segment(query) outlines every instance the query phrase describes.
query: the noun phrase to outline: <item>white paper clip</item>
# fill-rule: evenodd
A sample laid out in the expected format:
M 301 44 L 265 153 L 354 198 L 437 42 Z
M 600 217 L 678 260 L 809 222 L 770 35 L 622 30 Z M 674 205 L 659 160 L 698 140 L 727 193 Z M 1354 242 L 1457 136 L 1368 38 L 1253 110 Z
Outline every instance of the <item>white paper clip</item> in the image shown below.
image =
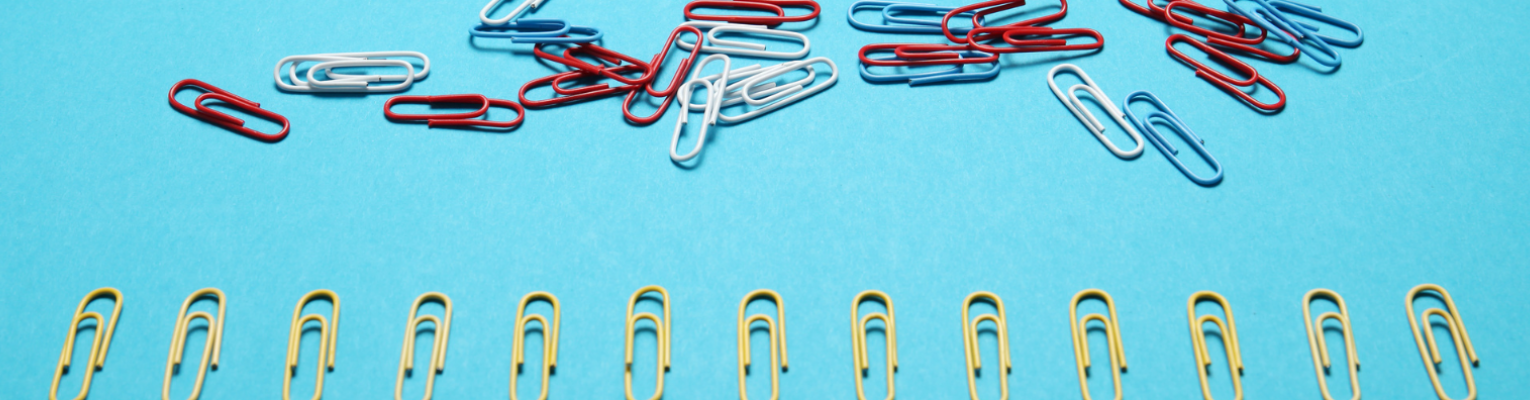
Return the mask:
M 1140 156 L 1144 147 L 1144 142 L 1142 137 L 1133 126 L 1126 121 L 1123 114 L 1103 92 L 1095 82 L 1080 68 L 1072 64 L 1062 64 L 1056 66 L 1049 71 L 1047 79 L 1050 88 L 1058 98 L 1113 154 L 1122 159 L 1131 159 Z M 1103 134 L 1105 127 L 1082 103 L 1075 93 L 1079 90 L 1083 90 L 1089 93 L 1128 134 L 1136 143 L 1136 147 L 1129 151 L 1124 151 L 1115 145 Z M 1062 70 L 1068 70 L 1078 75 L 1085 84 L 1075 84 L 1065 93 L 1059 89 L 1055 81 L 1055 75 Z
M 276 66 L 273 75 L 277 85 L 281 90 L 295 92 L 389 92 L 407 90 L 414 82 L 425 78 L 429 74 L 430 61 L 423 53 L 409 51 L 384 51 L 378 52 L 333 53 L 291 56 L 281 59 Z M 360 75 L 337 73 L 333 69 L 346 67 L 396 67 L 405 69 L 407 73 L 396 75 Z M 308 69 L 307 81 L 300 79 L 297 71 L 300 64 L 311 61 L 318 63 Z M 407 57 L 418 58 L 423 62 L 421 67 L 417 72 L 412 64 L 403 60 L 387 59 L 383 57 Z M 290 83 L 282 81 L 283 67 L 290 63 L 287 73 Z M 371 84 L 380 82 L 398 82 L 397 84 L 376 86 Z M 315 72 L 322 71 L 327 80 L 320 80 Z
M 727 85 L 731 61 L 726 54 L 713 54 L 701 60 L 693 70 L 693 77 L 680 87 L 678 96 L 681 103 L 690 105 L 690 98 L 696 84 L 704 85 L 707 90 L 707 99 L 703 113 L 700 130 L 697 136 L 696 143 L 691 151 L 683 155 L 676 153 L 679 143 L 679 139 L 687 122 L 689 112 L 688 108 L 681 111 L 676 125 L 669 152 L 671 159 L 676 162 L 683 162 L 691 159 L 699 155 L 705 143 L 709 125 L 715 125 L 723 99 L 724 89 Z M 723 64 L 723 70 L 715 81 L 705 78 L 696 78 L 694 75 L 714 60 L 721 60 Z
M 702 52 L 737 55 L 762 58 L 783 59 L 798 59 L 806 56 L 810 50 L 810 41 L 806 35 L 796 32 L 773 29 L 764 26 L 744 24 L 722 23 L 706 21 L 689 21 L 680 25 L 707 30 L 707 40 L 713 45 L 702 45 Z M 802 48 L 793 52 L 771 51 L 766 51 L 766 45 L 757 43 L 720 39 L 718 35 L 724 32 L 735 32 L 771 36 L 796 38 L 802 42 Z M 688 51 L 694 48 L 695 44 L 686 42 L 682 39 L 675 42 L 679 47 Z
M 511 22 L 528 9 L 536 9 L 543 0 L 525 0 L 506 16 L 499 19 L 492 19 L 488 17 L 491 11 L 505 0 L 490 0 L 488 4 L 480 11 L 480 20 L 484 25 L 495 26 L 502 26 Z

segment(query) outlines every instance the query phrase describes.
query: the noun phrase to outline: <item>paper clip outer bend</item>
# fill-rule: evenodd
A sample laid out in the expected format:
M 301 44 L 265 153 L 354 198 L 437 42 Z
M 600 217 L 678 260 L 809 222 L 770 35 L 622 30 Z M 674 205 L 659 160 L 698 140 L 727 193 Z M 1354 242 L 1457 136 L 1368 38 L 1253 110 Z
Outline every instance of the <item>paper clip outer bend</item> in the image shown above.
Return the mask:
M 625 395 L 627 400 L 636 400 L 632 392 L 632 371 L 635 328 L 636 322 L 640 320 L 648 320 L 654 324 L 657 342 L 656 367 L 656 381 L 655 392 L 648 400 L 658 400 L 662 399 L 664 387 L 664 374 L 670 367 L 670 304 L 667 290 L 657 285 L 649 285 L 639 289 L 632 294 L 627 307 L 625 334 L 625 368 L 624 377 Z M 657 293 L 660 297 L 664 314 L 662 322 L 657 315 L 648 312 L 634 313 L 636 304 L 645 293 Z
M 267 110 L 261 109 L 259 104 L 243 98 L 206 83 L 193 79 L 185 79 L 172 86 L 169 96 L 171 107 L 184 114 L 251 138 L 270 143 L 281 141 L 286 137 L 290 129 L 290 122 L 283 116 Z M 233 108 L 250 113 L 262 118 L 278 122 L 282 125 L 281 131 L 271 134 L 262 133 L 244 126 L 243 120 L 201 105 L 207 99 L 223 101 Z M 175 94 L 187 86 L 192 86 L 208 91 L 194 100 L 192 108 L 175 101 Z
M 1464 400 L 1476 399 L 1477 393 L 1471 369 L 1479 361 L 1461 316 L 1450 295 L 1443 287 L 1435 284 L 1421 284 L 1411 289 L 1405 299 L 1411 330 L 1427 372 L 1437 396 L 1442 400 L 1450 400 L 1441 383 L 1436 369 L 1442 360 L 1433 331 L 1428 325 L 1430 316 L 1438 316 L 1444 320 L 1453 337 L 1457 355 L 1459 359 L 1468 393 Z M 1446 306 L 1444 310 L 1437 308 L 1426 309 L 1422 314 L 1425 325 L 1421 325 L 1413 304 L 1414 300 L 1424 291 L 1432 291 L 1437 293 Z
M 956 8 L 919 3 L 910 3 L 894 1 L 870 0 L 862 0 L 851 4 L 847 17 L 849 23 L 857 29 L 872 32 L 918 34 L 938 34 L 943 31 L 938 25 L 938 21 L 927 21 L 910 18 L 900 18 L 891 16 L 898 11 L 921 12 L 933 13 L 942 16 Z M 854 14 L 857 10 L 881 6 L 884 20 L 883 24 L 874 24 L 860 21 L 854 18 Z M 950 28 L 955 33 L 964 34 L 971 28 Z M 970 13 L 958 16 L 971 17 Z
M 1173 34 L 1166 41 L 1166 47 L 1171 56 L 1191 66 L 1196 69 L 1196 75 L 1233 96 L 1260 110 L 1273 112 L 1282 109 L 1287 101 L 1282 89 L 1261 75 L 1251 66 L 1209 45 L 1182 34 Z M 1181 52 L 1172 45 L 1177 42 L 1184 42 L 1189 43 L 1205 52 L 1211 57 L 1219 60 L 1230 66 L 1236 66 L 1251 77 L 1244 80 L 1235 80 L 1192 59 Z M 1237 88 L 1239 86 L 1250 86 L 1254 84 L 1262 85 L 1270 89 L 1279 99 L 1274 103 L 1266 103 L 1260 102 L 1247 93 Z
M 885 293 L 878 290 L 865 290 L 852 299 L 851 313 L 853 357 L 855 366 L 855 374 L 856 390 L 858 400 L 866 400 L 863 383 L 861 377 L 864 372 L 869 369 L 869 358 L 867 353 L 866 336 L 867 325 L 873 320 L 881 320 L 885 326 L 886 344 L 886 371 L 888 390 L 886 400 L 893 400 L 895 396 L 895 387 L 894 376 L 897 369 L 896 334 L 895 314 L 892 299 Z M 883 302 L 887 311 L 885 314 L 876 312 L 870 313 L 862 317 L 859 312 L 859 304 L 867 300 Z
M 429 322 L 436 326 L 432 347 L 431 358 L 427 367 L 426 385 L 424 393 L 424 400 L 430 400 L 432 396 L 435 376 L 443 370 L 452 316 L 452 304 L 449 297 L 439 292 L 428 292 L 417 297 L 411 307 L 407 322 L 395 388 L 395 400 L 401 400 L 405 375 L 413 370 L 416 338 L 419 324 Z M 428 315 L 418 315 L 419 307 L 426 302 L 432 300 L 440 302 L 444 308 L 442 316 Z
M 81 301 L 72 317 L 62 352 L 56 368 L 50 391 L 50 400 L 57 400 L 60 381 L 65 370 L 69 368 L 73 353 L 78 326 L 86 319 L 94 319 L 97 327 L 107 324 L 104 330 L 97 328 L 93 338 L 81 389 L 75 400 L 83 400 L 87 398 L 95 371 L 104 368 L 104 362 L 114 333 L 117 320 L 121 313 L 124 298 L 121 292 L 112 287 L 103 287 L 88 293 Z M 86 306 L 93 300 L 102 297 L 111 297 L 114 303 L 112 317 L 108 320 L 98 313 L 85 311 Z
M 1207 377 L 1207 369 L 1211 364 L 1202 326 L 1208 322 L 1216 324 L 1224 339 L 1224 344 L 1229 361 L 1229 371 L 1236 399 L 1242 400 L 1243 396 L 1240 377 L 1243 370 L 1243 366 L 1232 309 L 1224 297 L 1212 291 L 1202 291 L 1192 294 L 1187 302 L 1187 306 L 1192 339 L 1197 361 L 1197 368 L 1204 400 L 1213 400 Z M 1215 315 L 1210 314 L 1196 317 L 1196 304 L 1203 299 L 1217 302 L 1223 309 L 1227 317 L 1225 322 Z
M 739 389 L 740 400 L 748 400 L 746 383 L 747 369 L 751 365 L 750 352 L 750 327 L 754 322 L 761 321 L 765 322 L 769 333 L 772 387 L 770 400 L 779 400 L 779 373 L 788 369 L 784 309 L 784 303 L 779 293 L 769 289 L 758 289 L 747 293 L 740 302 L 738 323 Z M 768 298 L 776 304 L 777 314 L 775 320 L 766 314 L 757 314 L 746 316 L 746 306 L 755 298 Z
M 1001 400 L 1007 400 L 1009 392 L 1007 383 L 1009 374 L 1012 367 L 1009 350 L 1006 317 L 1006 313 L 1001 299 L 995 294 L 985 291 L 979 291 L 969 295 L 964 299 L 962 307 L 962 326 L 966 365 L 966 371 L 970 400 L 979 400 L 976 388 L 975 374 L 981 367 L 980 353 L 978 348 L 977 325 L 984 321 L 993 322 L 996 326 L 998 336 L 999 358 L 999 379 L 1001 391 Z M 969 318 L 969 310 L 972 304 L 981 299 L 994 303 L 996 314 L 983 314 L 973 318 Z
M 215 288 L 205 288 L 196 291 L 186 298 L 178 314 L 173 334 L 162 387 L 162 400 L 170 400 L 170 385 L 176 367 L 182 363 L 186 338 L 190 321 L 200 318 L 207 322 L 208 335 L 205 342 L 200 364 L 193 389 L 189 399 L 194 400 L 199 398 L 210 362 L 213 368 L 217 368 L 221 350 L 226 302 L 224 292 Z M 214 299 L 218 304 L 217 317 L 202 310 L 188 314 L 189 306 L 196 301 L 205 297 Z
M 524 363 L 525 355 L 525 329 L 529 322 L 535 321 L 540 323 L 544 328 L 544 347 L 539 400 L 546 400 L 548 396 L 548 383 L 551 370 L 556 368 L 559 336 L 559 321 L 561 317 L 560 304 L 557 298 L 549 292 L 541 291 L 537 291 L 526 294 L 521 300 L 518 307 L 514 336 L 513 360 L 510 379 L 510 400 L 517 400 L 517 376 Z M 550 323 L 543 315 L 539 314 L 526 315 L 525 311 L 529 302 L 541 300 L 548 302 L 552 306 L 553 317 Z
M 1202 186 L 1214 186 L 1222 180 L 1223 169 L 1220 163 L 1204 148 L 1202 140 L 1171 110 L 1153 93 L 1145 91 L 1137 91 L 1128 95 L 1122 106 L 1125 110 L 1126 118 L 1143 133 L 1166 158 L 1190 180 Z M 1177 157 L 1178 150 L 1164 139 L 1155 126 L 1148 123 L 1146 119 L 1155 117 L 1160 118 L 1170 125 L 1214 170 L 1215 174 L 1208 178 L 1204 178 L 1190 171 Z M 1150 102 L 1158 109 L 1143 119 L 1137 118 L 1130 107 L 1131 101 L 1140 98 Z
M 1351 382 L 1352 400 L 1361 400 L 1361 390 L 1358 380 L 1359 363 L 1353 338 L 1353 331 L 1350 326 L 1347 308 L 1341 296 L 1332 290 L 1319 288 L 1311 290 L 1303 297 L 1302 306 L 1307 336 L 1319 387 L 1324 400 L 1334 400 L 1327 386 L 1326 371 L 1332 366 L 1323 332 L 1323 322 L 1330 319 L 1340 322 L 1345 342 L 1349 377 Z M 1318 297 L 1330 298 L 1337 306 L 1340 312 L 1324 312 L 1315 321 L 1312 317 L 1311 302 Z
M 1120 373 L 1127 368 L 1123 345 L 1120 336 L 1119 320 L 1111 297 L 1103 290 L 1090 288 L 1079 292 L 1073 296 L 1070 305 L 1070 327 L 1081 391 L 1084 400 L 1091 400 L 1087 380 L 1087 370 L 1090 366 L 1090 358 L 1086 326 L 1089 321 L 1099 321 L 1106 330 L 1113 383 L 1114 400 L 1122 400 L 1121 380 Z M 1079 303 L 1089 297 L 1097 298 L 1104 302 L 1110 315 L 1108 319 L 1102 314 L 1089 314 L 1080 319 L 1077 312 Z
M 311 399 L 318 400 L 322 398 L 325 372 L 334 369 L 334 363 L 340 306 L 340 297 L 334 292 L 327 289 L 318 289 L 305 294 L 295 306 L 289 336 L 283 386 L 283 400 L 290 400 L 291 382 L 296 369 L 301 342 L 301 335 L 303 325 L 310 321 L 317 321 L 320 326 L 321 337 L 314 395 Z M 306 304 L 320 297 L 327 298 L 332 304 L 332 312 L 329 320 L 318 314 L 301 315 L 302 310 Z
M 1317 38 L 1331 45 L 1350 48 L 1359 47 L 1363 41 L 1363 32 L 1358 25 L 1324 14 L 1320 7 L 1284 0 L 1276 0 L 1269 3 L 1280 12 L 1299 15 L 1331 25 L 1355 33 L 1355 39 L 1341 39 L 1329 36 L 1315 34 L 1318 29 L 1300 21 L 1291 21 L 1307 30 L 1306 34 Z
M 1116 107 L 1093 80 L 1080 68 L 1072 64 L 1061 64 L 1054 67 L 1048 72 L 1047 83 L 1056 96 L 1091 132 L 1112 153 L 1121 159 L 1132 159 L 1140 156 L 1144 148 L 1144 142 L 1142 137 L 1132 124 L 1125 120 L 1122 111 Z M 1103 134 L 1106 128 L 1083 104 L 1075 93 L 1080 90 L 1088 92 L 1125 131 L 1135 142 L 1135 147 L 1130 150 L 1122 150 Z M 1074 72 L 1084 83 L 1072 86 L 1065 92 L 1059 89 L 1055 81 L 1055 76 L 1062 71 Z
M 669 86 L 661 90 L 656 90 L 654 85 L 658 80 L 660 69 L 670 50 L 682 34 L 688 32 L 696 35 L 700 43 L 704 34 L 697 28 L 693 26 L 680 26 L 673 31 L 662 50 L 649 63 L 649 68 L 645 74 L 648 80 L 642 92 L 654 97 L 662 97 L 663 100 L 654 113 L 646 117 L 636 116 L 630 112 L 631 105 L 638 96 L 640 91 L 634 90 L 627 94 L 622 107 L 624 117 L 631 122 L 645 125 L 654 123 L 666 112 L 676 93 L 684 82 L 682 78 L 685 74 L 697 60 L 704 46 L 693 46 L 688 57 L 680 62 L 676 69 L 674 77 Z

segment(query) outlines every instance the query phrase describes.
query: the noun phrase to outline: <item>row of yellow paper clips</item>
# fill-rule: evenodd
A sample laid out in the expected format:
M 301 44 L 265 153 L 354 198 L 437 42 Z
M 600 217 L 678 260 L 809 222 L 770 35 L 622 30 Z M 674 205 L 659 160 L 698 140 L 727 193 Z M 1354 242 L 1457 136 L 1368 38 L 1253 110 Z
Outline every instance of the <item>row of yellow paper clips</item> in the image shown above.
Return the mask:
M 748 400 L 744 381 L 751 361 L 749 330 L 754 323 L 763 322 L 770 337 L 771 400 L 779 400 L 779 373 L 787 368 L 784 301 L 774 290 L 760 289 L 748 293 L 739 304 L 738 339 L 739 397 Z M 1091 321 L 1100 321 L 1107 336 L 1115 400 L 1122 399 L 1120 374 L 1127 366 L 1112 298 L 1100 289 L 1089 289 L 1076 293 L 1070 304 L 1072 340 L 1083 399 L 1091 400 L 1086 381 L 1090 360 L 1085 326 Z M 311 320 L 318 323 L 321 336 L 314 400 L 322 398 L 326 370 L 333 370 L 340 308 L 339 296 L 333 291 L 320 289 L 304 295 L 294 309 L 287 351 L 283 397 L 288 400 L 299 351 L 302 327 Z M 1224 339 L 1235 398 L 1243 399 L 1240 377 L 1243 367 L 1233 312 L 1227 300 L 1213 291 L 1192 293 L 1186 305 L 1203 397 L 1211 399 L 1206 370 L 1211 365 L 1202 328 L 1206 323 L 1215 324 Z M 1423 290 L 1436 292 L 1449 311 L 1431 307 L 1422 313 L 1425 320 L 1434 315 L 1443 319 L 1452 333 L 1469 393 L 1465 400 L 1477 398 L 1471 370 L 1478 360 L 1451 296 L 1438 285 L 1424 283 L 1407 292 L 1406 305 L 1413 334 L 1438 398 L 1448 400 L 1435 368 L 1441 359 L 1432 330 L 1420 328 L 1412 302 Z M 173 369 L 181 363 L 186 332 L 190 321 L 200 318 L 208 323 L 208 334 L 191 399 L 198 399 L 209 363 L 216 369 L 221 345 L 225 302 L 223 292 L 213 287 L 194 291 L 183 303 L 175 325 L 161 397 L 168 400 Z M 1325 376 L 1331 363 L 1320 324 L 1330 319 L 1340 322 L 1345 340 L 1352 399 L 1362 397 L 1357 374 L 1359 365 L 1345 302 L 1335 291 L 1316 288 L 1303 297 L 1303 311 L 1318 384 L 1325 400 L 1331 400 Z M 78 400 L 88 396 L 93 372 L 102 367 L 123 302 L 122 292 L 112 288 L 100 288 L 87 295 L 76 310 L 54 377 L 49 399 L 56 400 L 60 378 L 69 366 L 78 324 L 89 318 L 106 327 L 96 331 Z M 886 337 L 887 400 L 895 398 L 894 375 L 897 367 L 896 330 L 893 302 L 887 294 L 872 289 L 856 295 L 850 308 L 857 397 L 866 400 L 861 377 L 869 367 L 864 333 L 872 320 L 881 320 Z M 431 291 L 418 297 L 410 308 L 395 390 L 395 400 L 401 399 L 405 373 L 413 369 L 416 328 L 426 321 L 437 327 L 423 399 L 430 400 L 436 374 L 444 370 L 444 357 L 450 330 L 452 303 L 447 295 Z M 965 297 L 962 310 L 964 342 L 969 396 L 977 400 L 975 374 L 981 367 L 977 337 L 978 325 L 986 321 L 995 325 L 998 338 L 1001 399 L 1008 399 L 1007 376 L 1011 368 L 1005 312 L 1002 300 L 992 292 L 980 291 Z M 646 286 L 633 293 L 628 303 L 626 320 L 625 383 L 626 399 L 632 400 L 633 325 L 646 319 L 656 326 L 658 372 L 653 400 L 662 399 L 665 373 L 670 367 L 670 310 L 667 290 L 659 286 Z M 525 295 L 519 303 L 515 325 L 510 400 L 517 400 L 516 376 L 524 362 L 524 340 L 527 324 L 537 322 L 545 330 L 540 399 L 547 400 L 549 371 L 556 367 L 560 310 L 558 299 L 550 293 L 538 291 Z M 649 312 L 634 313 L 635 304 L 645 293 L 658 293 L 663 304 L 663 318 Z M 88 302 L 110 296 L 116 303 L 109 323 L 98 312 L 85 312 Z M 765 314 L 745 315 L 745 308 L 752 300 L 764 298 L 776 303 L 776 317 Z M 1091 314 L 1078 318 L 1078 304 L 1089 297 L 1103 301 L 1110 315 Z M 322 297 L 331 302 L 333 309 L 328 319 L 321 315 L 300 313 L 306 304 Z M 1322 296 L 1335 302 L 1339 312 L 1325 312 L 1313 320 L 1309 303 Z M 218 302 L 218 317 L 203 311 L 186 313 L 192 303 L 206 297 Z M 1196 315 L 1196 303 L 1214 300 L 1223 310 L 1227 320 L 1214 315 Z M 526 315 L 527 304 L 540 300 L 552 305 L 552 321 L 539 314 Z M 860 315 L 858 306 L 865 301 L 882 302 L 887 312 Z M 991 303 L 997 312 L 970 317 L 969 306 L 980 301 Z M 417 314 L 421 304 L 434 301 L 445 307 L 441 316 Z

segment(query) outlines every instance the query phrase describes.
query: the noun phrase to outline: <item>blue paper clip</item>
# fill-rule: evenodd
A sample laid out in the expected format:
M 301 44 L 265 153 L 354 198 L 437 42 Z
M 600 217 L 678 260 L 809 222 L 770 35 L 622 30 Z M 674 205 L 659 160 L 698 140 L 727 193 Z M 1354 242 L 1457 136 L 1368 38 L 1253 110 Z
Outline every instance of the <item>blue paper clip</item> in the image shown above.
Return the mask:
M 927 34 L 942 34 L 939 20 L 924 20 L 893 16 L 897 12 L 917 12 L 942 15 L 957 8 L 918 3 L 872 0 L 865 0 L 852 3 L 848 15 L 848 22 L 853 26 L 864 31 L 892 33 Z M 862 22 L 855 19 L 854 14 L 858 9 L 882 7 L 884 23 L 879 25 Z M 951 27 L 953 34 L 965 34 L 973 28 L 964 27 Z M 971 17 L 971 11 L 957 15 Z
M 1261 8 L 1250 10 L 1236 4 L 1236 0 L 1224 0 L 1228 10 L 1247 18 L 1267 31 L 1274 33 L 1277 39 L 1293 47 L 1300 49 L 1302 53 L 1310 56 L 1319 64 L 1330 67 L 1338 67 L 1341 63 L 1341 59 L 1337 51 L 1333 50 L 1324 39 L 1313 37 L 1305 41 L 1313 34 L 1307 29 L 1307 25 L 1293 22 L 1289 19 L 1278 9 L 1265 0 L 1252 0 Z
M 885 83 L 906 81 L 912 86 L 937 83 L 971 81 L 991 79 L 999 74 L 998 61 L 994 61 L 988 71 L 973 72 L 967 73 L 962 72 L 965 64 L 952 65 L 952 68 L 926 72 L 901 74 L 887 74 L 883 75 L 873 74 L 865 64 L 860 64 L 860 73 L 863 79 L 869 82 Z M 958 53 L 960 57 L 990 57 L 992 54 L 976 51 L 962 51 Z M 897 59 L 896 55 L 878 59 Z
M 1155 95 L 1146 91 L 1138 91 L 1128 95 L 1123 103 L 1127 119 L 1178 169 L 1190 180 L 1202 186 L 1215 186 L 1222 180 L 1223 172 L 1222 165 L 1203 147 L 1203 140 L 1196 135 Z M 1216 174 L 1209 178 L 1202 178 L 1189 170 L 1177 157 L 1177 150 L 1162 137 L 1155 126 L 1135 117 L 1129 103 L 1139 97 L 1152 103 L 1158 110 L 1148 115 L 1146 119 L 1158 118 L 1169 124 L 1189 145 L 1195 151 L 1210 164 Z
M 477 37 L 496 38 L 511 38 L 513 43 L 587 43 L 596 41 L 602 38 L 603 33 L 592 27 L 568 25 L 560 20 L 533 20 L 529 19 L 517 21 L 507 25 L 496 26 L 488 25 L 478 25 L 470 30 L 470 34 Z M 519 29 L 544 29 L 529 34 L 515 31 Z M 552 34 L 558 31 L 555 24 L 561 24 L 562 33 Z M 576 34 L 584 36 L 570 36 L 570 34 Z M 496 30 L 512 30 L 502 32 Z
M 1283 13 L 1295 14 L 1350 31 L 1356 35 L 1354 39 L 1342 39 L 1316 34 L 1318 28 L 1300 21 L 1287 20 L 1292 23 L 1300 26 L 1306 30 L 1305 34 L 1315 37 L 1331 45 L 1351 48 L 1358 47 L 1363 41 L 1363 34 L 1360 28 L 1355 24 L 1324 14 L 1320 7 L 1283 0 L 1269 2 L 1275 9 Z

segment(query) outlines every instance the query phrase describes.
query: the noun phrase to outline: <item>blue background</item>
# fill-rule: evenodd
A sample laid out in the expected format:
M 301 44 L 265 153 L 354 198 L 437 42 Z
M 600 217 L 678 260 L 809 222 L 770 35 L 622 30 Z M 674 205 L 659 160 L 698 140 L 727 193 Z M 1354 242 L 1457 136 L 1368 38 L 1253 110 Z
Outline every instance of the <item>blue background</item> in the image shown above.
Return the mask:
M 329 287 L 344 299 L 336 369 L 327 376 L 328 399 L 385 399 L 392 390 L 404 320 L 411 299 L 427 290 L 448 293 L 457 306 L 446 370 L 438 379 L 435 399 L 506 398 L 515 301 L 532 290 L 548 290 L 563 299 L 561 356 L 551 399 L 621 399 L 623 304 L 644 284 L 664 284 L 673 294 L 674 359 L 666 399 L 718 399 L 736 396 L 735 324 L 737 299 L 753 288 L 776 288 L 786 299 L 791 368 L 781 381 L 781 399 L 854 398 L 846 305 L 862 289 L 884 289 L 898 304 L 901 399 L 956 399 L 965 396 L 958 314 L 963 295 L 987 289 L 1005 298 L 1015 367 L 1009 379 L 1013 399 L 1079 397 L 1066 322 L 1068 299 L 1079 290 L 1098 286 L 1116 297 L 1129 365 L 1123 388 L 1127 398 L 1196 398 L 1199 391 L 1185 318 L 1184 299 L 1199 289 L 1226 294 L 1238 318 L 1248 399 L 1318 398 L 1299 308 L 1301 295 L 1313 287 L 1333 288 L 1349 300 L 1366 398 L 1433 399 L 1406 321 L 1402 296 L 1416 284 L 1433 282 L 1452 290 L 1482 362 L 1474 371 L 1482 399 L 1508 399 L 1530 373 L 1530 346 L 1524 345 L 1528 185 L 1527 82 L 1525 3 L 1341 1 L 1318 4 L 1367 30 L 1363 47 L 1341 50 L 1344 67 L 1330 74 L 1309 60 L 1287 65 L 1249 61 L 1290 95 L 1284 112 L 1263 116 L 1208 85 L 1163 52 L 1171 29 L 1110 1 L 1078 2 L 1056 27 L 1094 27 L 1108 38 L 1103 53 L 1011 55 L 995 81 L 925 87 L 868 84 L 855 75 L 856 50 L 867 43 L 936 40 L 855 31 L 843 20 L 848 1 L 826 1 L 820 22 L 808 29 L 813 55 L 831 57 L 843 70 L 838 85 L 809 99 L 743 125 L 717 125 L 700 161 L 677 168 L 666 155 L 675 112 L 650 127 L 630 127 L 619 115 L 620 98 L 529 112 L 522 128 L 506 133 L 437 129 L 385 121 L 379 109 L 388 95 L 325 97 L 277 92 L 269 72 L 281 56 L 322 52 L 416 50 L 432 57 L 432 73 L 408 94 L 480 93 L 510 100 L 523 82 L 553 72 L 530 57 L 528 46 L 466 36 L 482 1 L 12 2 L 0 3 L 1 69 L 13 74 L 0 87 L 0 278 L 4 283 L 0 383 L 14 399 L 43 397 L 74 305 L 89 290 L 110 285 L 126 292 L 124 313 L 104 370 L 96 375 L 91 400 L 142 399 L 157 394 L 177 306 L 194 289 L 215 285 L 230 295 L 222 367 L 208 377 L 204 398 L 277 398 L 291 307 L 304 292 Z M 1201 136 L 1226 169 L 1226 180 L 1214 189 L 1194 186 L 1150 147 L 1136 161 L 1114 158 L 1062 107 L 1046 86 L 1045 71 L 1065 60 L 1083 67 L 1115 102 L 1136 90 L 1154 90 Z M 603 28 L 606 46 L 646 58 L 681 18 L 682 1 L 550 0 L 535 14 Z M 178 114 L 164 103 L 168 87 L 186 77 L 210 82 L 291 118 L 292 134 L 277 145 L 257 142 Z M 637 393 L 650 393 L 654 337 L 639 334 Z M 293 393 L 307 398 L 318 335 L 308 333 Z M 1095 398 L 1108 398 L 1103 333 L 1093 331 Z M 991 332 L 983 336 L 982 399 L 997 399 Z M 1212 386 L 1219 399 L 1231 399 L 1221 348 L 1213 336 Z M 1446 386 L 1457 399 L 1465 393 L 1452 349 L 1444 348 Z M 768 378 L 758 366 L 749 379 L 751 399 L 767 399 Z M 62 393 L 76 392 L 86 351 L 81 350 Z M 188 395 L 194 363 L 176 378 L 173 398 Z M 870 397 L 884 394 L 879 366 L 866 378 Z M 205 330 L 192 332 L 187 363 L 199 356 Z M 535 371 L 522 376 L 522 399 L 535 398 Z M 404 395 L 416 399 L 424 386 L 417 372 Z M 882 335 L 872 334 L 873 365 L 880 366 Z M 1347 394 L 1345 375 L 1336 370 L 1335 395 Z M 754 333 L 756 358 L 765 356 L 763 332 Z M 1109 124 L 1117 143 L 1131 143 Z

